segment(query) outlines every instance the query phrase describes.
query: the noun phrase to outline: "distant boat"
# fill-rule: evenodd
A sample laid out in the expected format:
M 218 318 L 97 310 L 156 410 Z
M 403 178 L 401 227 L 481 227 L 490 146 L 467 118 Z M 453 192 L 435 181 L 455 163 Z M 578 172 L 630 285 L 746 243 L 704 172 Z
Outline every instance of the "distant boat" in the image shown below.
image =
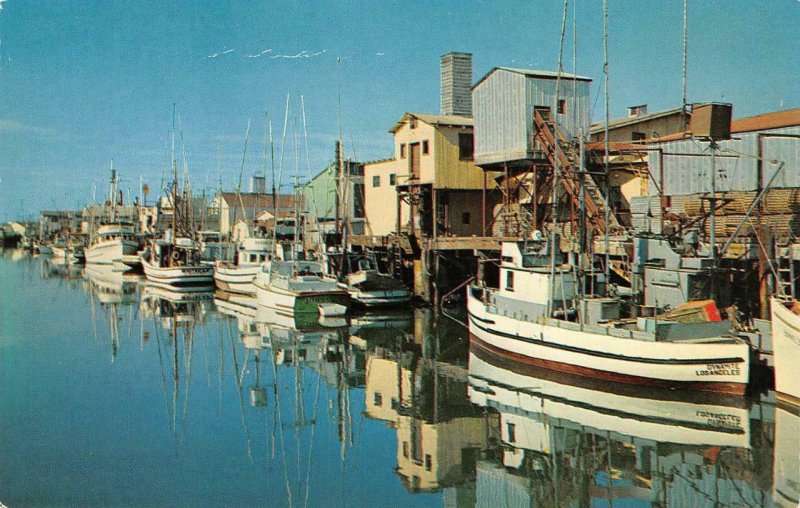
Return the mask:
M 99 226 L 91 237 L 86 254 L 86 263 L 110 265 L 126 256 L 135 254 L 139 247 L 139 242 L 135 235 L 134 224 L 118 221 L 116 215 L 118 181 L 112 160 L 109 190 L 110 217 L 105 217 L 106 221 Z
M 775 387 L 778 399 L 800 407 L 800 313 L 800 301 L 782 299 L 773 297 L 771 301 L 772 325 L 772 335 L 775 369 Z
M 261 269 L 261 265 L 268 261 L 272 246 L 271 240 L 265 238 L 244 238 L 241 243 L 236 254 L 236 258 L 232 261 L 216 261 L 214 268 L 214 279 L 216 287 L 227 292 L 256 296 L 256 289 L 254 283 L 255 277 Z

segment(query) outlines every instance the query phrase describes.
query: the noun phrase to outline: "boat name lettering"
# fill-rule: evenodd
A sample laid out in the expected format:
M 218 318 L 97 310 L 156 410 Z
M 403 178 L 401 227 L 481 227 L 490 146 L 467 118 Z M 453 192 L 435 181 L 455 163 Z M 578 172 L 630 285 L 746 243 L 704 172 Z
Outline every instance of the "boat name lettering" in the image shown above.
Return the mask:
M 711 364 L 707 364 L 705 369 L 701 370 L 696 370 L 696 376 L 736 376 L 740 375 L 740 369 L 738 364 L 734 363 L 715 363 Z
M 706 419 L 708 424 L 715 427 L 736 428 L 741 427 L 741 419 L 739 416 L 731 414 L 717 413 L 705 411 L 697 411 L 696 416 L 703 419 Z

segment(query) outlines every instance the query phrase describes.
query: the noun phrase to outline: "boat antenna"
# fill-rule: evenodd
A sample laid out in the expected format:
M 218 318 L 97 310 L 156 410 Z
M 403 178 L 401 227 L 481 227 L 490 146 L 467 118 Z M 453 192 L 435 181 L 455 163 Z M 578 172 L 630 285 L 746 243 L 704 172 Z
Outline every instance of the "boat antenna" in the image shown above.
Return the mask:
M 555 266 L 557 245 L 557 230 L 558 218 L 557 214 L 558 208 L 558 183 L 560 178 L 559 153 L 561 140 L 559 132 L 558 119 L 558 111 L 560 92 L 561 78 L 563 70 L 563 52 L 569 0 L 565 0 L 562 18 L 555 94 L 552 112 L 553 112 L 553 122 L 555 143 L 554 172 L 552 196 L 552 226 L 550 242 L 550 277 L 547 304 L 547 318 L 552 317 L 553 309 L 553 301 L 555 297 Z

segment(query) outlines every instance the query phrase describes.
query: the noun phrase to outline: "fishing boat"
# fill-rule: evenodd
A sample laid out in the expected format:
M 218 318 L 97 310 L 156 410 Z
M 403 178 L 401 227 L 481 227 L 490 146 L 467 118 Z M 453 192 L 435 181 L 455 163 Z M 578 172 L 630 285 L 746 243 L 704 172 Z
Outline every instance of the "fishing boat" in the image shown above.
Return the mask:
M 354 304 L 367 309 L 394 307 L 408 304 L 413 296 L 411 290 L 399 280 L 391 275 L 380 271 L 377 261 L 374 257 L 368 257 L 354 253 L 349 253 L 342 264 L 341 254 L 334 254 L 328 253 L 329 262 L 340 266 L 340 286 L 350 294 Z
M 99 226 L 91 237 L 86 253 L 86 262 L 92 264 L 112 265 L 116 261 L 126 256 L 135 254 L 139 247 L 139 242 L 136 236 L 133 224 L 117 220 L 116 209 L 118 200 L 117 193 L 118 183 L 117 174 L 111 162 L 111 176 L 109 186 L 109 203 L 110 209 L 109 216 Z
M 750 347 L 746 341 L 729 333 L 732 324 L 721 320 L 712 302 L 709 312 L 715 315 L 705 322 L 685 323 L 656 317 L 619 320 L 619 301 L 609 298 L 579 297 L 577 272 L 561 253 L 548 253 L 548 242 L 521 241 L 502 243 L 499 289 L 472 284 L 467 291 L 469 325 L 471 346 L 525 364 L 616 383 L 744 395 L 749 380 L 750 364 Z M 587 321 L 585 309 L 600 306 L 606 320 Z
M 254 284 L 256 288 L 259 305 L 274 309 L 278 314 L 282 314 L 288 317 L 298 314 L 320 314 L 320 304 L 339 304 L 349 309 L 350 297 L 346 291 L 342 289 L 334 278 L 325 275 L 322 263 L 316 261 L 300 260 L 273 260 L 269 263 L 264 264 L 256 276 Z
M 775 388 L 778 399 L 800 408 L 800 372 L 798 368 L 800 364 L 800 301 L 773 297 L 771 303 L 772 325 L 772 335 L 775 369 Z
M 146 279 L 152 285 L 175 292 L 205 292 L 213 289 L 214 265 L 201 262 L 200 249 L 192 237 L 192 228 L 190 224 L 190 216 L 192 212 L 191 193 L 188 188 L 188 178 L 186 162 L 184 158 L 184 185 L 182 193 L 178 193 L 178 178 L 174 144 L 174 127 L 173 125 L 172 142 L 172 166 L 173 180 L 169 197 L 172 208 L 172 224 L 170 229 L 166 231 L 163 239 L 154 239 L 149 247 L 146 257 L 141 261 Z
M 214 281 L 217 288 L 230 293 L 236 293 L 255 296 L 256 288 L 253 283 L 263 263 L 267 262 L 272 249 L 270 240 L 266 238 L 246 238 L 241 241 L 234 260 L 230 261 L 217 261 L 214 266 Z
M 61 264 L 76 265 L 83 264 L 85 260 L 85 254 L 83 246 L 70 242 L 60 240 L 52 245 L 52 256 L 51 258 L 54 263 Z
M 150 284 L 174 291 L 188 292 L 197 291 L 208 291 L 213 289 L 213 282 L 214 266 L 200 262 L 198 250 L 190 238 L 177 238 L 173 241 L 167 239 L 153 242 L 150 248 L 149 256 L 143 260 L 142 264 L 146 279 Z

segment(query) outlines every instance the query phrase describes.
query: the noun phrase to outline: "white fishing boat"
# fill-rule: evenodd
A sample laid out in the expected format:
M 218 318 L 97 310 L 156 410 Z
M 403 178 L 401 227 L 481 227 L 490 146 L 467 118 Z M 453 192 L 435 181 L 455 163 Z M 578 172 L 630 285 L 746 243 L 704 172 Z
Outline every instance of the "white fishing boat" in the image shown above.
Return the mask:
M 268 261 L 272 247 L 271 241 L 266 238 L 244 238 L 240 244 L 234 260 L 230 261 L 217 261 L 214 266 L 214 280 L 216 287 L 226 292 L 250 295 L 256 295 L 256 288 L 254 284 L 255 277 L 261 269 L 261 265 Z
M 54 263 L 59 264 L 75 265 L 82 264 L 85 260 L 83 247 L 79 245 L 72 245 L 66 242 L 58 241 L 52 247 L 52 254 L 51 258 Z
M 149 255 L 142 263 L 146 279 L 150 284 L 170 290 L 184 292 L 199 292 L 213 290 L 213 282 L 214 266 L 200 262 L 197 249 L 189 238 L 177 238 L 174 242 L 168 241 L 156 241 L 151 245 Z
M 274 260 L 263 265 L 254 282 L 257 290 L 258 304 L 273 309 L 278 313 L 288 316 L 299 314 L 319 314 L 319 304 L 339 304 L 349 308 L 350 298 L 348 293 L 339 286 L 336 280 L 325 275 L 322 264 L 316 261 L 294 260 Z
M 614 319 L 614 306 L 618 317 L 618 302 L 611 299 L 579 299 L 578 277 L 572 265 L 565 263 L 559 252 L 553 264 L 546 244 L 522 242 L 503 242 L 500 272 L 501 288 L 491 288 L 475 285 L 469 287 L 467 293 L 469 325 L 472 346 L 521 363 L 615 383 L 736 394 L 745 394 L 750 372 L 750 347 L 745 340 L 728 334 L 731 324 L 721 320 L 698 323 L 684 323 L 656 318 Z M 605 308 L 611 320 L 588 322 L 582 309 L 595 304 Z
M 111 162 L 111 176 L 109 186 L 109 214 L 94 232 L 91 237 L 86 253 L 86 262 L 92 264 L 112 265 L 118 260 L 126 256 L 135 254 L 139 247 L 139 242 L 136 236 L 133 224 L 117 220 L 116 211 L 118 200 L 117 192 L 118 184 L 117 175 Z
M 775 387 L 778 399 L 800 407 L 800 302 L 796 300 L 773 297 L 771 302 L 772 324 L 772 338 L 775 368 Z
M 86 253 L 86 263 L 93 264 L 113 265 L 116 261 L 120 260 L 125 256 L 134 255 L 137 251 L 139 247 L 139 242 L 135 234 L 133 225 L 128 223 L 107 223 L 99 226 L 90 243 Z

